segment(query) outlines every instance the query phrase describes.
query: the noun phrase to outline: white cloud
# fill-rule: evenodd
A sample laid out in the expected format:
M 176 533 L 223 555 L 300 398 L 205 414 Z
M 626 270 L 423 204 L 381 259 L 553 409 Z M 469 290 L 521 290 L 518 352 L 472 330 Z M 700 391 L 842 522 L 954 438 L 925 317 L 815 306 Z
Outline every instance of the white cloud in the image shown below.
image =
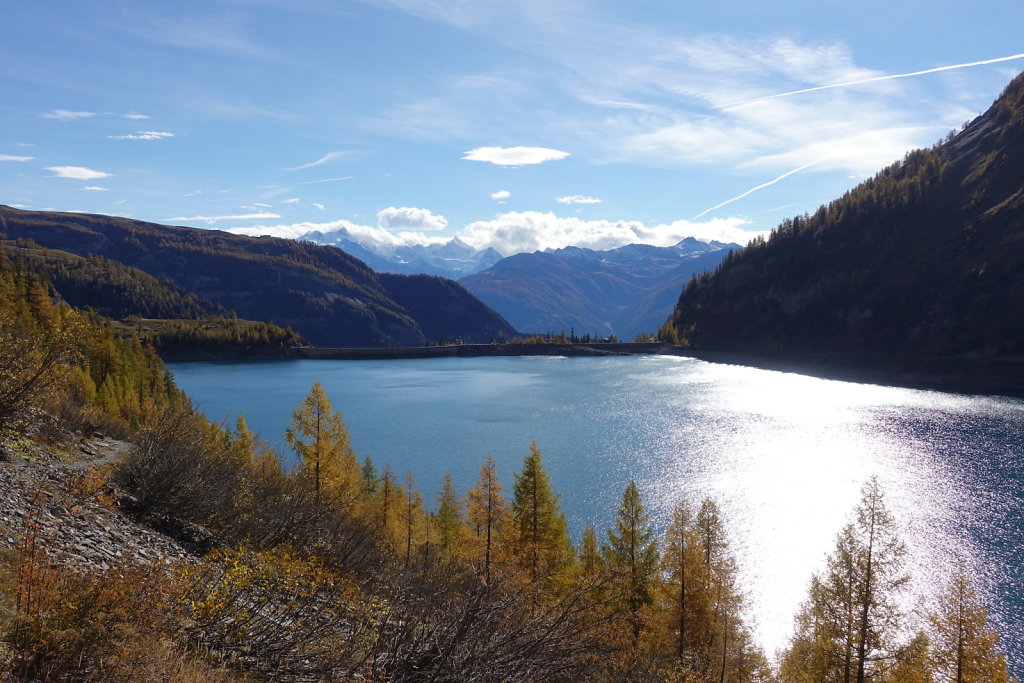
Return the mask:
M 740 218 L 717 218 L 705 221 L 682 220 L 648 226 L 639 221 L 582 220 L 576 217 L 561 217 L 549 212 L 508 212 L 491 220 L 473 222 L 457 233 L 459 238 L 476 249 L 493 248 L 505 255 L 574 245 L 596 249 L 610 249 L 633 243 L 670 246 L 687 237 L 745 244 L 756 236 L 767 235 L 767 231 L 743 230 L 750 221 Z M 405 246 L 417 244 L 441 244 L 451 240 L 449 236 L 429 236 L 423 231 L 392 232 L 384 227 L 364 226 L 345 219 L 323 223 L 303 222 L 294 224 L 249 226 L 229 229 L 233 233 L 255 236 L 268 235 L 285 238 L 298 239 L 311 232 L 322 232 L 326 238 L 351 240 L 383 253 Z
M 303 165 L 282 169 L 288 171 L 292 171 L 301 170 L 321 165 L 331 161 L 348 155 L 348 152 L 342 151 L 333 151 L 327 153 L 320 158 L 312 162 Z
M 57 120 L 74 120 L 82 118 L 86 118 L 96 116 L 97 114 L 93 112 L 81 111 L 72 111 L 61 109 L 56 109 L 49 112 L 42 114 L 42 117 Z
M 321 203 L 315 202 L 311 204 L 316 208 L 321 211 L 325 211 L 325 205 Z
M 271 204 L 261 203 L 254 203 L 252 206 L 260 208 L 271 208 Z
M 176 135 L 170 132 L 156 131 L 140 131 L 136 134 L 116 135 L 108 135 L 108 139 L 127 140 L 158 140 L 173 137 Z
M 349 239 L 375 250 L 385 253 L 398 247 L 419 244 L 438 244 L 448 242 L 451 237 L 428 236 L 421 232 L 406 231 L 395 233 L 380 227 L 365 226 L 345 220 L 340 220 L 323 223 L 309 222 L 270 226 L 262 225 L 228 229 L 233 233 L 253 236 L 268 235 L 284 238 L 297 239 L 311 232 L 321 232 L 329 239 Z
M 649 226 L 639 221 L 582 220 L 576 217 L 561 217 L 549 212 L 531 212 L 507 212 L 491 220 L 473 222 L 457 234 L 463 241 L 477 249 L 491 247 L 505 255 L 573 245 L 596 249 L 609 249 L 633 243 L 669 246 L 687 237 L 744 244 L 754 237 L 766 233 L 744 230 L 740 227 L 750 222 L 745 219 L 737 218 L 714 219 L 702 222 L 682 220 Z
M 514 166 L 539 164 L 547 161 L 560 160 L 571 155 L 567 152 L 547 148 L 537 147 L 514 146 L 516 147 L 480 147 L 467 151 L 461 159 L 476 161 L 481 161 L 503 166 Z
M 89 185 L 82 188 L 85 191 L 108 191 L 110 188 Z
M 386 230 L 402 230 L 411 231 L 426 230 L 430 231 L 437 230 L 444 230 L 448 225 L 447 219 L 443 216 L 434 214 L 427 209 L 408 207 L 388 207 L 377 212 L 377 220 L 379 225 Z
M 279 214 L 268 212 L 259 212 L 257 213 L 234 215 L 208 216 L 176 217 L 165 218 L 161 220 L 168 221 L 193 222 L 198 221 L 205 222 L 210 224 L 225 220 L 245 220 L 275 218 L 280 218 Z
M 44 169 L 55 173 L 51 177 L 72 179 L 79 180 L 91 180 L 111 177 L 112 174 L 83 167 L 77 166 L 55 166 Z
M 280 203 L 288 205 L 298 203 L 301 201 L 300 198 L 293 197 L 284 200 Z
M 123 114 L 123 118 L 134 120 L 145 120 L 153 118 L 144 114 L 136 113 L 132 112 L 132 113 Z
M 25 156 L 9 155 L 0 154 L 0 161 L 17 162 L 24 162 L 34 160 L 34 157 L 29 156 Z
M 503 200 L 508 198 L 512 194 L 506 190 L 500 190 L 489 194 L 493 200 Z
M 197 189 L 191 192 L 183 194 L 182 196 L 185 197 L 190 197 L 197 196 L 202 194 L 202 190 Z
M 568 196 L 556 197 L 556 202 L 564 204 L 596 204 L 603 203 L 602 199 L 581 195 L 572 195 Z

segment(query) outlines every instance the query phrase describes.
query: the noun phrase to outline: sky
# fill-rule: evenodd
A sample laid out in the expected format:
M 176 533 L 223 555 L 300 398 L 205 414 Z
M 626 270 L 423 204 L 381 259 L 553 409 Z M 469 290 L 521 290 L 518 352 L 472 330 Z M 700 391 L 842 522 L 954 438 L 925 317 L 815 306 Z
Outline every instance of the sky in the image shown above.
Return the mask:
M 342 228 L 375 245 L 442 242 L 456 236 L 472 246 L 510 253 L 571 245 L 607 249 L 634 241 L 667 246 L 687 236 L 743 242 L 791 216 L 811 212 L 915 148 L 930 145 L 984 111 L 1024 65 L 1024 6 L 1018 0 L 962 2 L 813 0 L 708 2 L 531 0 L 176 0 L 6 1 L 0 53 L 0 202 L 21 208 L 110 214 L 169 224 L 285 236 Z

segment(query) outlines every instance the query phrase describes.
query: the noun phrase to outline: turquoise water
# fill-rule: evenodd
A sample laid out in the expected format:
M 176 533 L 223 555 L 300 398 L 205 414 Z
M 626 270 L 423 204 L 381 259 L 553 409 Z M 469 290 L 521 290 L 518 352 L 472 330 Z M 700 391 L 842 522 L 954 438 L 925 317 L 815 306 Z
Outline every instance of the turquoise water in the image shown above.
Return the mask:
M 1024 658 L 1024 401 L 999 397 L 970 396 L 841 382 L 674 357 L 635 356 L 608 358 L 527 357 L 364 361 L 273 361 L 170 364 L 178 382 L 209 417 L 221 420 L 243 412 L 254 430 L 284 451 L 282 436 L 291 412 L 316 380 L 322 382 L 334 406 L 344 415 L 356 452 L 391 466 L 401 478 L 409 470 L 429 501 L 447 471 L 462 491 L 474 485 L 483 457 L 493 455 L 507 491 L 531 441 L 537 442 L 575 535 L 585 523 L 608 527 L 625 484 L 635 478 L 657 525 L 663 526 L 676 497 L 714 497 L 724 510 L 750 601 L 750 616 L 768 655 L 786 643 L 795 609 L 804 596 L 811 573 L 821 567 L 869 475 L 878 475 L 909 549 L 914 582 L 904 601 L 910 624 L 955 561 L 964 560 L 978 575 L 1019 676 Z

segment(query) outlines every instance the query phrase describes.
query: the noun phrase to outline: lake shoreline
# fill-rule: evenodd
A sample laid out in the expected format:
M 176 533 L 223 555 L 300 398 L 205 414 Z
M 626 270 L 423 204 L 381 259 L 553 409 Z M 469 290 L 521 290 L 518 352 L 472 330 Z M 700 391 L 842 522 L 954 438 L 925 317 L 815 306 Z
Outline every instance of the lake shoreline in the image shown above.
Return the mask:
M 693 358 L 709 362 L 800 374 L 835 380 L 976 395 L 995 394 L 1024 398 L 1024 359 L 935 359 L 858 356 L 839 354 L 790 354 L 762 355 L 731 351 L 700 350 L 655 342 L 618 342 L 590 344 L 472 344 L 418 347 L 340 348 L 305 347 L 291 348 L 181 349 L 159 353 L 165 362 L 200 361 L 243 361 L 297 359 L 326 360 L 368 360 L 536 356 L 603 357 L 642 355 L 669 355 Z

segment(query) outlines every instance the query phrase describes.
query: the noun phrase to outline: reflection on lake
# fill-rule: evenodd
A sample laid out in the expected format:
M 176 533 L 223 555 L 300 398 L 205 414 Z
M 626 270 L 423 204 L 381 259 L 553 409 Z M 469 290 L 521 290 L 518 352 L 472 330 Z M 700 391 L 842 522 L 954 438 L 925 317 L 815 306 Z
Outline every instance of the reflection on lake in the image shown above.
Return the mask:
M 410 469 L 428 501 L 448 470 L 462 491 L 474 485 L 483 457 L 493 455 L 507 489 L 532 440 L 538 443 L 575 535 L 586 522 L 608 527 L 625 484 L 635 478 L 659 528 L 665 527 L 675 497 L 714 497 L 724 510 L 756 629 L 768 656 L 787 642 L 795 609 L 805 595 L 810 573 L 821 567 L 868 477 L 877 474 L 909 549 L 914 585 L 905 607 L 910 615 L 928 606 L 922 601 L 957 559 L 964 559 L 980 579 L 1018 677 L 1024 668 L 1024 401 L 855 384 L 674 357 L 635 356 L 599 359 L 535 357 L 364 361 L 282 361 L 170 364 L 179 384 L 212 419 L 244 413 L 253 429 L 281 448 L 290 413 L 317 380 L 322 382 L 335 407 L 343 413 L 355 450 L 402 473 Z

